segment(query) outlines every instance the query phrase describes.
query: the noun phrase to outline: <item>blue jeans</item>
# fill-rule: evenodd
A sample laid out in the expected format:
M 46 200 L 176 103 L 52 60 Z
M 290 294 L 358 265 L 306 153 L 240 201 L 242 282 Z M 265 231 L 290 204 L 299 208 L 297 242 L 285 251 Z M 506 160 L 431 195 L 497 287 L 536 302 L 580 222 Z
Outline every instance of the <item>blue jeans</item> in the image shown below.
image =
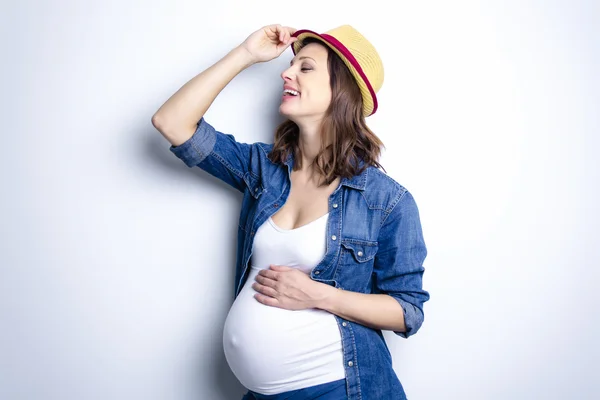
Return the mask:
M 265 395 L 250 391 L 241 399 L 243 400 L 312 400 L 316 399 L 323 400 L 347 400 L 346 387 L 346 378 L 343 379 L 287 392 L 271 395 Z

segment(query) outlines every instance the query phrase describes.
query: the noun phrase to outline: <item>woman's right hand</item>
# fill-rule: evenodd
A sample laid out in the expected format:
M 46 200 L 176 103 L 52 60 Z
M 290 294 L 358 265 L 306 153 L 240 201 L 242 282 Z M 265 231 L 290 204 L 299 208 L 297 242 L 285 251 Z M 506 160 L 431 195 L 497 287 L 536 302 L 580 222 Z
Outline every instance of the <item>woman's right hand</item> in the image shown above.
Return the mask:
M 278 24 L 266 26 L 251 34 L 240 46 L 248 52 L 254 62 L 264 62 L 272 60 L 282 54 L 285 49 L 298 39 L 290 36 L 297 30 L 290 27 L 285 27 Z

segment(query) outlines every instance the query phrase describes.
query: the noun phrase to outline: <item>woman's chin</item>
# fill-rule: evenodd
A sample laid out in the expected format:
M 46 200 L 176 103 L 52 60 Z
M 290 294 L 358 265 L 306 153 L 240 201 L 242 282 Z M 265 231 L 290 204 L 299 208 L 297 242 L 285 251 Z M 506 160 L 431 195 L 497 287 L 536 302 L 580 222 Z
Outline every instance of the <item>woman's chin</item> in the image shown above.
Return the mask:
M 290 118 L 294 115 L 293 114 L 289 109 L 285 103 L 282 103 L 279 108 L 279 114 L 285 117 Z

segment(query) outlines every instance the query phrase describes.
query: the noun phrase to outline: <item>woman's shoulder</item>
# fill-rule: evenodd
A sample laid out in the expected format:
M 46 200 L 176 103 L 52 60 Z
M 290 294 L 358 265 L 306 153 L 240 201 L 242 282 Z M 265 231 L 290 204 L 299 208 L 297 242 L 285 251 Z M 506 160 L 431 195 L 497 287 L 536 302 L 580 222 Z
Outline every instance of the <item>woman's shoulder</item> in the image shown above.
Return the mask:
M 367 168 L 368 176 L 365 188 L 363 195 L 370 205 L 377 205 L 389 212 L 397 203 L 403 197 L 410 194 L 409 190 L 404 185 L 381 169 L 374 166 L 370 166 Z
M 260 141 L 257 141 L 253 143 L 253 144 L 261 148 L 262 151 L 268 155 L 272 150 L 274 146 L 274 143 L 268 143 Z
M 367 189 L 372 190 L 382 190 L 387 191 L 398 194 L 401 194 L 409 190 L 402 184 L 383 170 L 374 166 L 368 166 L 368 170 Z

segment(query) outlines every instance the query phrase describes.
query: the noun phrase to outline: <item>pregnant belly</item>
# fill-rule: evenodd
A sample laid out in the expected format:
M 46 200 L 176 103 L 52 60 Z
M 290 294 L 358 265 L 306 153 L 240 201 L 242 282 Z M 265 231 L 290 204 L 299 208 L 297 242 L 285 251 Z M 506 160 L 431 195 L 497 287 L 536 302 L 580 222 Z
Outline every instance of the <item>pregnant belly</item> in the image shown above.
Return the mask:
M 344 378 L 343 359 L 340 332 L 334 315 L 324 310 L 310 309 L 292 311 L 265 305 L 257 301 L 253 295 L 257 293 L 251 286 L 259 270 L 252 268 L 245 285 L 233 304 L 225 321 L 223 341 L 226 359 L 231 369 L 238 379 L 246 388 L 262 394 L 275 394 L 332 381 Z

